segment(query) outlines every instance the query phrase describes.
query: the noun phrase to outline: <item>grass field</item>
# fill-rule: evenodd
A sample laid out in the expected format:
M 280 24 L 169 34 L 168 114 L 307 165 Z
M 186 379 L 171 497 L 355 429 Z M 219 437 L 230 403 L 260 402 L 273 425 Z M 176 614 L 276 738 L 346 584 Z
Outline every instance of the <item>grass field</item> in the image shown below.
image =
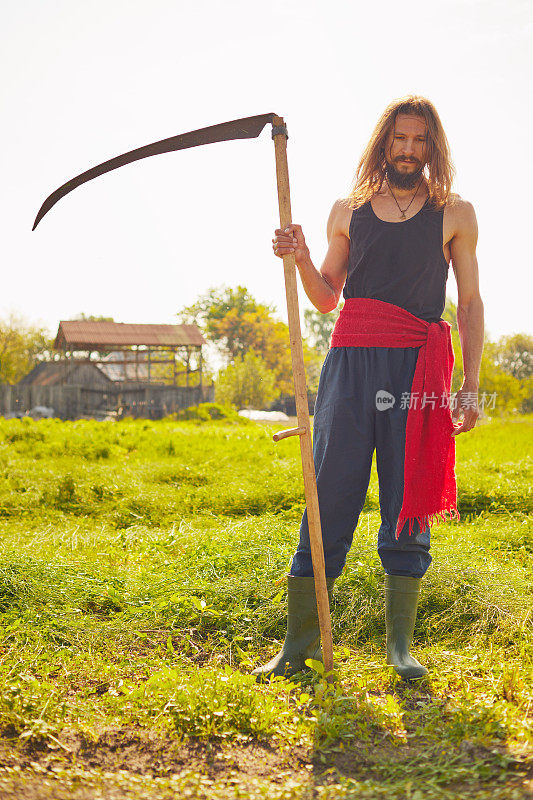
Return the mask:
M 124 421 L 116 423 L 0 420 L 0 797 L 5 798 L 206 798 L 295 799 L 402 798 L 517 798 L 533 796 L 533 634 L 532 417 L 485 421 L 457 441 L 460 520 L 433 528 L 433 565 L 424 581 L 416 634 L 416 656 L 432 670 L 428 679 L 413 686 L 402 685 L 384 664 L 383 574 L 374 546 L 380 519 L 375 471 L 346 568 L 335 589 L 333 615 L 338 681 L 329 686 L 317 672 L 296 681 L 256 685 L 248 672 L 280 647 L 286 612 L 284 580 L 296 542 L 303 494 L 297 441 L 271 442 L 273 428 L 232 417 L 218 421 Z

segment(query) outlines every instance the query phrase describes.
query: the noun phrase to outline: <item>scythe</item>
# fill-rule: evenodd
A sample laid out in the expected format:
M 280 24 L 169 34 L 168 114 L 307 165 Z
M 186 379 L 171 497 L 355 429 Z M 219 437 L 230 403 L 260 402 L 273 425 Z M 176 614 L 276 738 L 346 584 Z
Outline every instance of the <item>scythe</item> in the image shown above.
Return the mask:
M 294 254 L 286 254 L 283 259 L 290 341 L 298 427 L 277 433 L 273 437 L 275 442 L 292 435 L 299 436 L 312 559 L 325 672 L 330 673 L 333 667 L 333 655 L 330 610 L 326 582 L 324 557 L 319 508 L 313 456 L 297 292 L 296 271 Z M 32 229 L 33 231 L 45 215 L 60 199 L 77 187 L 94 178 L 125 165 L 150 156 L 222 141 L 258 137 L 267 123 L 272 123 L 272 136 L 275 146 L 275 153 L 280 224 L 282 229 L 291 223 L 290 191 L 286 147 L 288 135 L 283 118 L 270 113 L 227 122 L 168 138 L 125 153 L 88 170 L 62 185 L 47 198 L 39 210 Z

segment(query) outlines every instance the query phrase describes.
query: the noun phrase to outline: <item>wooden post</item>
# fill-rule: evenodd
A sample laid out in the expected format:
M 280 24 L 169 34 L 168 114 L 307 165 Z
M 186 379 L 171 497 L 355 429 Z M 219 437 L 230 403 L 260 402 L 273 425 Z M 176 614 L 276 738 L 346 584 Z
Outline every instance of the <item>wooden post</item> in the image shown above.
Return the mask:
M 202 348 L 200 345 L 199 352 L 198 366 L 199 376 L 199 384 L 200 390 L 201 390 L 202 390 L 202 367 L 203 366 L 202 362 L 203 358 L 202 353 Z M 202 397 L 202 391 L 200 392 L 200 397 Z
M 329 601 L 326 582 L 323 546 L 311 436 L 307 391 L 300 323 L 297 288 L 295 259 L 294 254 L 286 254 L 283 259 L 292 363 L 298 426 L 304 433 L 299 436 L 313 569 L 325 672 L 330 672 L 333 668 L 333 652 Z M 287 136 L 283 117 L 274 117 L 272 121 L 275 149 L 280 225 L 283 230 L 292 222 L 290 198 L 290 190 L 286 149 Z

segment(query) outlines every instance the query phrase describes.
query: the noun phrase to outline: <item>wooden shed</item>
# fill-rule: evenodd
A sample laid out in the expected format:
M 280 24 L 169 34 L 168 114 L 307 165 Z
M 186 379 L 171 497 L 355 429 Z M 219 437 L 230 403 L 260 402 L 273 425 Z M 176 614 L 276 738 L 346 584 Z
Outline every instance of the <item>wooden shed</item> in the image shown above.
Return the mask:
M 61 356 L 52 361 L 38 363 L 16 386 L 0 385 L 0 415 L 24 415 L 37 406 L 44 406 L 62 419 L 94 418 L 104 419 L 128 416 L 157 419 L 202 402 L 211 402 L 214 398 L 214 386 L 202 384 L 202 347 L 206 343 L 197 325 L 130 324 L 87 320 L 60 322 L 54 346 Z
M 184 386 L 195 385 L 202 388 L 202 348 L 206 341 L 197 325 L 134 324 L 87 320 L 60 321 L 54 345 L 65 360 L 83 360 L 99 367 L 105 375 L 114 381 L 177 385 L 179 376 L 184 376 Z
M 61 361 L 41 362 L 19 381 L 19 386 L 88 385 L 105 388 L 109 388 L 113 381 L 95 364 L 81 360 L 59 360 Z

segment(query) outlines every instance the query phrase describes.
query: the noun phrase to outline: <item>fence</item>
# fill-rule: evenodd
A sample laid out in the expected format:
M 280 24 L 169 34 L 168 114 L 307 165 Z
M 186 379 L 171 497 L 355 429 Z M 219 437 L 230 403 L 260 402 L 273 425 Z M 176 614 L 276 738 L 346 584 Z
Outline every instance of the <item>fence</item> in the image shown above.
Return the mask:
M 68 420 L 83 418 L 92 418 L 101 419 L 128 416 L 157 419 L 185 408 L 204 402 L 213 402 L 215 389 L 211 386 L 205 387 L 180 387 L 152 384 L 148 385 L 126 384 L 117 387 L 93 388 L 77 385 L 43 386 L 14 385 L 0 385 L 0 416 L 17 416 L 26 414 L 34 408 L 40 406 L 53 409 L 53 416 Z
M 274 411 L 281 411 L 285 413 L 289 416 L 296 416 L 296 402 L 293 395 L 282 395 L 270 404 L 269 410 Z M 310 414 L 314 415 L 314 408 L 316 400 L 316 393 L 308 393 L 308 409 Z

